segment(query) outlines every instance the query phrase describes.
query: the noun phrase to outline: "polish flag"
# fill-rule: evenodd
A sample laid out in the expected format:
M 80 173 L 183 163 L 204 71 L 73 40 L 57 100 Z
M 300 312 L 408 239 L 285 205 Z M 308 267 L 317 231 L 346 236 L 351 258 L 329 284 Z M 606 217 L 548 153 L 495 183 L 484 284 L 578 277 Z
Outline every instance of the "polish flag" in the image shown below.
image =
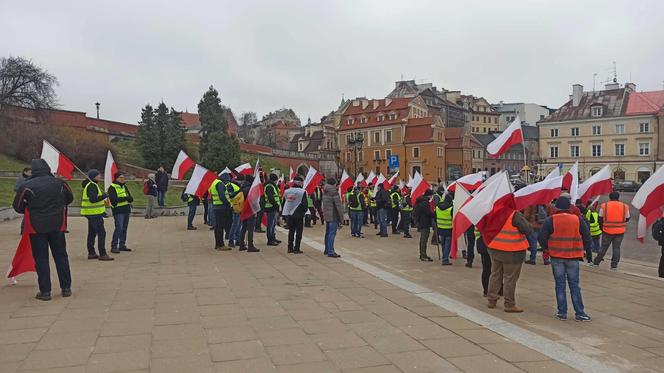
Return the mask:
M 610 165 L 607 165 L 578 186 L 578 199 L 580 199 L 584 204 L 592 198 L 596 196 L 610 193 L 613 189 L 613 184 L 611 178 L 611 170 Z M 571 202 L 575 203 L 576 199 Z
M 309 196 L 313 193 L 315 189 L 320 183 L 325 178 L 312 166 L 310 166 L 307 174 L 304 180 L 303 187 Z
M 366 179 L 367 184 L 370 185 L 373 183 L 376 178 L 376 176 L 373 170 L 371 170 Z
M 289 181 L 291 184 L 291 186 L 293 181 L 296 176 L 296 172 L 293 171 L 292 167 L 291 166 L 289 169 Z
M 366 182 L 364 177 L 362 173 L 358 173 L 358 174 L 355 181 L 355 185 L 359 184 L 360 186 L 365 187 L 367 186 L 367 182 Z
M 225 167 L 224 170 L 223 170 L 217 175 L 221 176 L 223 174 L 228 174 L 232 176 L 233 176 L 233 171 L 231 170 L 227 167 Z
M 502 176 L 497 178 L 485 185 L 483 189 L 469 199 L 459 210 L 454 217 L 453 221 L 452 244 L 451 256 L 455 258 L 458 247 L 457 242 L 460 237 L 469 229 L 471 225 L 475 225 L 481 233 L 485 243 L 490 243 L 503 226 L 511 213 L 515 210 L 511 183 L 509 181 L 506 173 L 502 173 Z
M 545 178 L 545 180 L 548 179 L 557 177 L 561 176 L 560 169 L 559 167 L 555 167 Z
M 177 157 L 171 173 L 171 178 L 174 179 L 179 180 L 183 179 L 185 175 L 191 168 L 195 166 L 194 160 L 187 155 L 184 151 L 180 150 L 180 151 Z
M 657 219 L 663 216 L 664 208 L 664 166 L 662 166 L 643 184 L 632 199 L 632 205 L 639 210 L 639 218 L 637 232 L 637 238 L 643 243 L 646 235 L 648 227 L 652 225 Z
M 563 177 L 559 176 L 550 178 L 548 176 L 543 181 L 529 185 L 519 190 L 514 192 L 514 201 L 517 210 L 521 210 L 529 206 L 536 205 L 545 205 L 550 203 L 555 198 L 559 198 L 561 191 Z
M 254 172 L 249 162 L 244 164 L 240 165 L 234 169 L 237 174 L 246 175 L 252 175 Z
M 277 183 L 278 186 L 280 191 L 280 195 L 283 196 L 285 191 L 285 184 L 284 177 L 285 176 L 281 175 L 278 180 Z
M 509 125 L 505 131 L 500 134 L 497 138 L 487 145 L 487 152 L 490 158 L 497 158 L 508 150 L 512 146 L 516 144 L 523 143 L 523 138 L 520 119 L 518 114 L 514 121 Z
M 240 214 L 240 220 L 246 220 L 257 214 L 261 210 L 260 201 L 261 197 L 263 194 L 263 186 L 261 182 L 260 173 L 259 163 L 257 159 L 255 170 L 254 179 L 245 199 L 242 210 Z M 264 219 L 263 219 L 262 223 L 267 226 L 266 215 L 268 214 L 263 214 Z
M 75 168 L 74 164 L 68 158 L 55 148 L 55 147 L 45 140 L 43 140 L 43 145 L 42 149 L 41 158 L 45 160 L 51 169 L 52 173 L 57 174 L 64 177 L 65 179 L 70 180 L 72 179 L 72 174 Z
M 374 195 L 376 195 L 378 189 L 378 185 L 381 184 L 385 187 L 386 179 L 382 173 L 381 173 L 377 176 L 376 181 L 374 188 Z M 385 188 L 383 189 L 387 190 L 387 188 Z
M 342 174 L 341 180 L 339 186 L 339 194 L 343 203 L 345 196 L 345 194 L 348 189 L 349 188 L 353 186 L 353 182 L 350 178 L 345 169 Z
M 408 187 L 412 190 L 411 193 L 411 200 L 414 204 L 418 197 L 422 195 L 432 187 L 425 181 L 420 173 L 416 171 L 416 172 L 410 183 Z
M 579 188 L 578 163 L 578 160 L 564 176 L 562 185 L 562 189 L 569 191 L 573 205 L 578 198 L 579 194 L 578 190 Z
M 383 183 L 386 190 L 390 189 L 390 188 L 396 184 L 397 179 L 399 175 L 399 171 L 397 171 L 390 179 Z
M 29 210 L 26 208 L 24 212 L 24 224 L 23 233 L 7 273 L 7 278 L 13 279 L 13 283 L 16 283 L 15 277 L 26 272 L 36 272 L 35 262 L 32 253 L 32 249 L 30 239 L 30 234 L 35 232 L 31 224 Z
M 119 171 L 116 164 L 110 151 L 110 149 L 107 153 L 107 157 L 105 166 L 104 177 L 104 190 L 107 191 L 113 181 L 114 175 Z
M 399 182 L 398 187 L 400 190 L 404 190 L 403 189 L 405 186 L 404 182 L 402 182 L 404 181 L 400 179 Z
M 412 187 L 413 179 L 413 178 L 409 173 L 408 178 L 408 182 L 406 183 L 406 187 L 410 188 Z
M 448 189 L 450 192 L 454 192 L 456 189 L 456 185 L 457 183 L 463 186 L 467 190 L 469 191 L 477 189 L 482 185 L 485 173 L 481 171 L 473 174 L 466 175 L 458 179 L 449 186 Z
M 205 193 L 217 177 L 216 173 L 209 170 L 197 164 L 196 163 L 194 170 L 188 183 L 185 189 L 185 194 L 195 195 L 201 199 Z

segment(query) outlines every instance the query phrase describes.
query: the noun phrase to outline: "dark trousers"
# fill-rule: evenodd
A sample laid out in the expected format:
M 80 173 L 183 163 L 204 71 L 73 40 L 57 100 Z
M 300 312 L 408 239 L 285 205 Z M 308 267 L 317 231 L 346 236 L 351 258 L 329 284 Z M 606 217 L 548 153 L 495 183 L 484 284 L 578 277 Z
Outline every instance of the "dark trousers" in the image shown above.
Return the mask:
M 321 221 L 321 225 L 324 225 L 324 218 L 322 208 L 322 203 L 317 203 L 319 204 L 315 205 L 315 208 L 317 212 L 318 216 L 319 217 Z
M 262 229 L 262 218 L 264 213 L 262 210 L 258 212 L 257 213 L 255 216 L 255 231 L 261 231 Z
M 249 248 L 254 248 L 254 242 L 253 238 L 255 225 L 255 221 L 256 217 L 252 216 L 242 222 L 241 237 L 241 242 L 240 246 L 242 246 L 246 243 Z M 246 235 L 246 241 L 244 240 Z
M 483 293 L 486 295 L 488 291 L 489 280 L 491 273 L 491 258 L 483 241 L 480 237 L 475 242 L 477 246 L 477 251 L 481 258 L 482 267 L 481 280 L 482 285 L 483 289 Z
M 368 225 L 369 210 L 365 208 L 363 211 L 363 225 Z
M 113 214 L 114 219 L 115 227 L 112 238 L 111 245 L 112 250 L 120 248 L 126 248 L 126 242 L 127 232 L 130 215 L 129 213 L 122 213 L 118 214 Z
M 465 232 L 466 239 L 467 245 L 467 255 L 466 253 L 467 263 L 468 263 L 472 264 L 474 260 L 475 255 L 474 252 L 476 242 L 474 232 L 474 226 L 473 226 Z
M 189 208 L 187 222 L 187 227 L 193 227 L 193 221 L 195 217 L 197 209 L 197 205 L 190 205 Z
M 620 260 L 621 250 L 621 245 L 624 235 L 625 234 L 620 234 L 614 235 L 612 234 L 602 233 L 601 246 L 599 252 L 594 260 L 594 264 L 599 264 L 603 259 L 610 245 L 612 249 L 611 268 L 616 268 Z
M 399 217 L 399 209 L 397 208 L 392 208 L 391 211 L 391 217 L 392 233 L 397 233 L 398 229 Z
M 377 229 L 378 222 L 377 215 L 377 208 L 375 207 L 370 207 L 369 210 L 370 223 L 374 224 L 374 228 Z
M 208 224 L 209 205 L 209 202 L 206 200 L 203 201 L 204 213 L 204 224 Z
M 51 288 L 49 258 L 48 252 L 50 248 L 55 264 L 61 289 L 71 289 L 71 276 L 66 247 L 66 242 L 64 232 L 53 232 L 49 233 L 30 234 L 30 241 L 32 248 L 32 254 L 35 261 L 35 265 L 38 278 L 39 290 L 43 293 L 51 293 Z
M 659 277 L 660 277 L 664 278 L 664 245 L 662 246 L 661 247 L 661 255 L 659 263 L 658 273 Z
M 409 211 L 402 211 L 401 214 L 401 229 L 403 232 L 405 236 L 409 236 L 411 234 L 409 233 L 411 222 L 411 212 Z
M 98 240 L 98 247 L 99 255 L 102 256 L 107 254 L 105 247 L 105 238 L 106 234 L 103 217 L 100 215 L 98 216 L 87 216 L 88 226 L 87 244 L 88 254 L 93 256 L 95 253 L 95 238 L 99 239 Z
M 425 259 L 428 257 L 427 253 L 427 249 L 428 241 L 430 233 L 430 229 L 428 228 L 423 228 L 419 229 L 420 234 L 419 249 L 419 253 L 420 259 Z
M 215 217 L 214 233 L 215 241 L 215 246 L 220 247 L 224 246 L 224 231 L 229 231 L 232 223 L 232 210 L 228 209 L 214 209 Z
M 165 205 L 165 203 L 166 191 L 163 191 L 159 190 L 157 196 L 157 200 L 158 204 L 160 207 L 164 207 Z
M 302 237 L 303 227 L 303 217 L 296 217 L 290 216 L 288 219 L 288 225 L 289 229 L 288 234 L 288 251 L 299 251 Z

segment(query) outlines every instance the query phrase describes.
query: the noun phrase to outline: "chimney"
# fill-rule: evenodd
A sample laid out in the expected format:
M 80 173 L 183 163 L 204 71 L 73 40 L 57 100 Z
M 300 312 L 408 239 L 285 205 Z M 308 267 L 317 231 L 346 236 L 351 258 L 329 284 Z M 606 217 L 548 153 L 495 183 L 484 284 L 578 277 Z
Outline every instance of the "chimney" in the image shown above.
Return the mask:
M 637 91 L 636 90 L 636 84 L 634 83 L 625 83 L 625 87 L 632 91 L 633 92 Z
M 574 84 L 572 87 L 572 107 L 576 107 L 580 104 L 581 98 L 583 94 L 583 86 L 579 84 Z

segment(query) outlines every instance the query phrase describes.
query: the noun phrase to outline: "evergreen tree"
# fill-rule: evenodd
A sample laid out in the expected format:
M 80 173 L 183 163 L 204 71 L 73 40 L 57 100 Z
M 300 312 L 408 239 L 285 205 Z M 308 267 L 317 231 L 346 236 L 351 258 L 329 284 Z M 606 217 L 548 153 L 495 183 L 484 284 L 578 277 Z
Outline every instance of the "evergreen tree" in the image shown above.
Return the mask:
M 166 104 L 162 102 L 158 106 L 156 112 L 149 104 L 142 109 L 140 126 L 137 137 L 137 144 L 145 162 L 143 166 L 151 169 L 155 169 L 162 165 L 167 169 L 171 167 L 175 160 L 179 151 L 184 148 L 185 142 L 184 135 L 185 131 L 181 126 L 181 120 L 180 113 L 171 108 L 170 113 Z
M 200 161 L 206 167 L 212 170 L 219 171 L 225 167 L 234 168 L 240 163 L 240 153 L 239 144 L 236 138 L 228 133 L 228 123 L 224 115 L 226 109 L 221 104 L 217 90 L 210 86 L 209 90 L 204 94 L 198 105 L 198 110 L 201 127 Z

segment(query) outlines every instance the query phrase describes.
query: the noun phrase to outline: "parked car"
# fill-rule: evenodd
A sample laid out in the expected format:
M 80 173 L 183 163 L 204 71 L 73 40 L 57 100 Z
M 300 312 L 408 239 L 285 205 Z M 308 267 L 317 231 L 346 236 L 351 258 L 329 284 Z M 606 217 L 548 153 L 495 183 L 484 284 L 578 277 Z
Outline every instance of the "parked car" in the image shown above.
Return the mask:
M 519 178 L 514 178 L 510 180 L 516 191 L 517 190 L 518 190 L 528 185 L 528 184 Z
M 617 181 L 615 182 L 614 183 L 614 189 L 615 191 L 624 192 L 637 192 L 640 186 L 637 182 L 633 181 Z

